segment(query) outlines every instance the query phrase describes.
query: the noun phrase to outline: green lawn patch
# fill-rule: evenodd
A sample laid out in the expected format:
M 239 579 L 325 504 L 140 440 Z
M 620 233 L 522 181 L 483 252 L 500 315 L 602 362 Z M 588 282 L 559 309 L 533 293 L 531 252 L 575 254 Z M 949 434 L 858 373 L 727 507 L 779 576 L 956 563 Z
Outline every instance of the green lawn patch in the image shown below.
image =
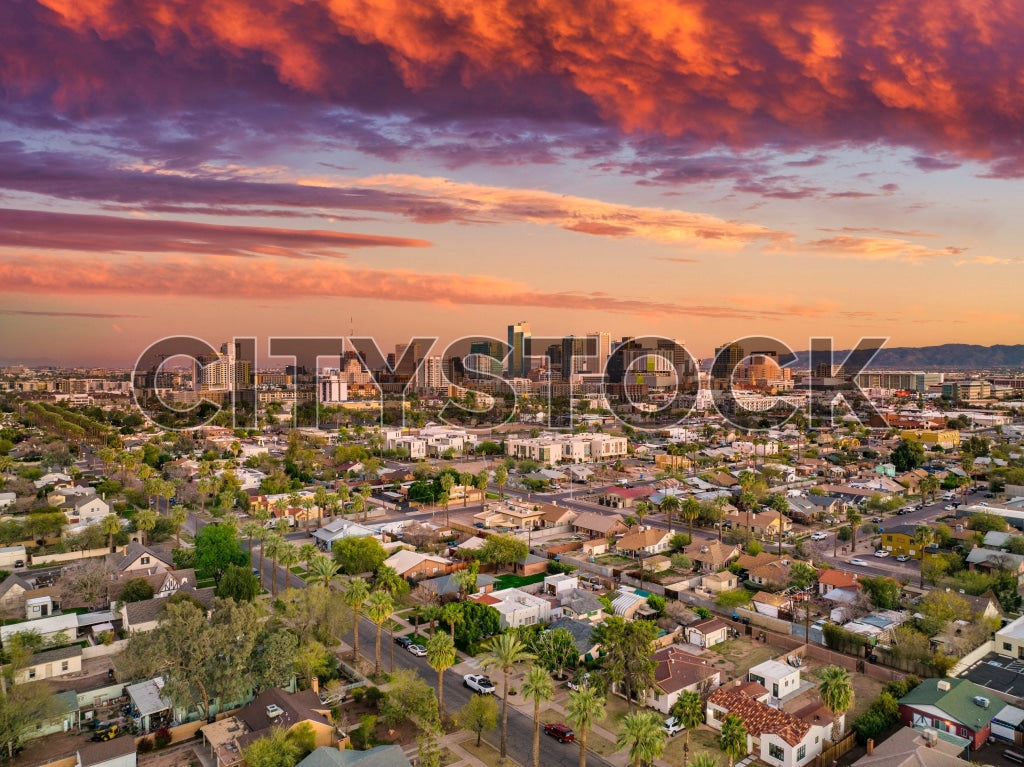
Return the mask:
M 546 576 L 546 573 L 539 573 L 532 576 L 521 576 L 509 574 L 499 576 L 496 578 L 497 584 L 499 589 L 512 588 L 519 588 L 526 585 L 542 582 Z
M 306 572 L 304 567 L 296 565 L 290 568 L 290 572 L 297 575 L 301 575 Z
M 715 602 L 719 607 L 730 608 L 741 607 L 746 605 L 753 599 L 753 592 L 744 588 L 740 588 L 734 590 L 723 592 L 716 597 Z

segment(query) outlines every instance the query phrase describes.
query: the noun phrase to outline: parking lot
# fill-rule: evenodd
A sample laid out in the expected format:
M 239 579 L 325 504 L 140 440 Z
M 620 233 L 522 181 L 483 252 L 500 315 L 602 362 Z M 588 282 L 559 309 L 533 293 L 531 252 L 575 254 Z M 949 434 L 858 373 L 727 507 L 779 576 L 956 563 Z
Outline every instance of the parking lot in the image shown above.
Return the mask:
M 962 676 L 975 683 L 993 690 L 1024 698 L 1024 660 L 1015 660 L 991 653 L 970 667 Z

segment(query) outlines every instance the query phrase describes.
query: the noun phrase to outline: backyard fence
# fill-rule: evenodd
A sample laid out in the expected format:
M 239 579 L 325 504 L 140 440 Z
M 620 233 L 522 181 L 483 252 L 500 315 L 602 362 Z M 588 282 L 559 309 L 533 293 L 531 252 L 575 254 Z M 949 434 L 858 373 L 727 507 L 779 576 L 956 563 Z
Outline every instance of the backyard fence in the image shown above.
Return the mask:
M 855 744 L 856 738 L 855 733 L 851 732 L 838 741 L 822 751 L 822 753 L 816 758 L 815 767 L 830 767 L 842 756 L 852 749 Z

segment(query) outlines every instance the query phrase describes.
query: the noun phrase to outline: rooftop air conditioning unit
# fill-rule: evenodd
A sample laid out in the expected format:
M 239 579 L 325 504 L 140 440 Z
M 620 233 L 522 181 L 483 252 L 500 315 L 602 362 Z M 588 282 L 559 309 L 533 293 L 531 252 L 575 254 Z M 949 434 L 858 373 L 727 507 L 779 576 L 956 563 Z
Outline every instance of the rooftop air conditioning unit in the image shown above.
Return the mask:
M 952 688 L 948 680 L 940 680 L 937 684 L 937 690 L 942 691 L 948 691 Z
M 931 728 L 926 728 L 923 732 L 924 739 L 927 744 L 932 745 L 936 744 L 938 740 L 938 734 L 936 730 Z
M 974 696 L 972 699 L 975 705 L 985 709 L 989 708 L 990 701 L 987 697 L 979 696 Z
M 266 708 L 266 712 L 268 719 L 272 720 L 277 718 L 281 716 L 284 712 L 282 708 L 276 704 L 269 704 Z

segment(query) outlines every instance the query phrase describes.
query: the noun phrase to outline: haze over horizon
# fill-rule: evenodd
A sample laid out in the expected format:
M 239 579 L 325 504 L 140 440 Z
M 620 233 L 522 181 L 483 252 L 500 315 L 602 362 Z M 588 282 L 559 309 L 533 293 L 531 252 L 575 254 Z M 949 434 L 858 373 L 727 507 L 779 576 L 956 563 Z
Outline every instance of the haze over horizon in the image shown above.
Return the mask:
M 614 336 L 652 334 L 680 338 L 700 358 L 736 336 L 772 335 L 801 350 L 811 336 L 834 336 L 836 348 L 851 348 L 861 336 L 889 337 L 888 346 L 1018 343 L 1020 322 L 1024 100 L 1024 17 L 1014 3 L 871 1 L 844 8 L 823 2 L 520 2 L 516 3 L 242 0 L 27 0 L 0 5 L 0 128 L 0 358 L 127 366 L 151 342 L 168 335 L 194 335 L 216 344 L 234 336 L 374 336 L 384 348 L 419 333 L 448 340 L 473 333 L 502 337 L 507 324 L 525 319 L 539 336 L 606 331 Z

